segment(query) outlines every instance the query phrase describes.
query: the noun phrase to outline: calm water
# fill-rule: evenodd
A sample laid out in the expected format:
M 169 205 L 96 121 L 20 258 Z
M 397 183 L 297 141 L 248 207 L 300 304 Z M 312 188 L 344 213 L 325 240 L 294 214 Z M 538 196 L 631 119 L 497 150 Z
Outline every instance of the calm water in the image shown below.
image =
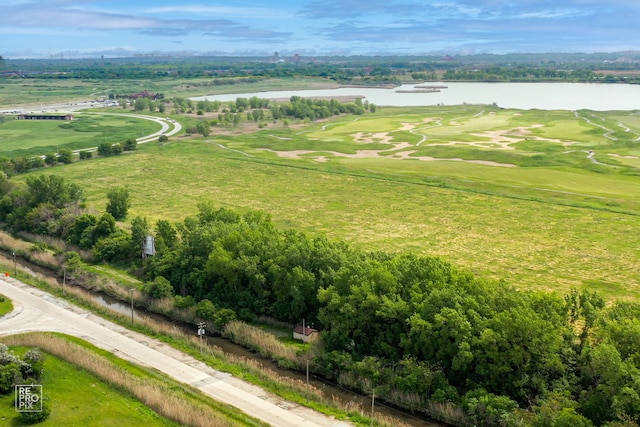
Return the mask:
M 398 93 L 397 90 L 412 90 L 415 85 L 405 85 L 392 89 L 370 88 L 343 88 L 323 90 L 270 91 L 255 93 L 216 95 L 191 98 L 195 100 L 207 99 L 209 100 L 232 101 L 239 97 L 288 98 L 292 96 L 317 97 L 363 96 L 365 100 L 380 106 L 416 106 L 475 104 L 496 104 L 501 107 L 522 109 L 569 110 L 589 109 L 594 110 L 640 110 L 640 85 L 614 84 L 558 83 L 435 83 L 431 82 L 424 85 L 443 85 L 448 87 L 436 93 Z

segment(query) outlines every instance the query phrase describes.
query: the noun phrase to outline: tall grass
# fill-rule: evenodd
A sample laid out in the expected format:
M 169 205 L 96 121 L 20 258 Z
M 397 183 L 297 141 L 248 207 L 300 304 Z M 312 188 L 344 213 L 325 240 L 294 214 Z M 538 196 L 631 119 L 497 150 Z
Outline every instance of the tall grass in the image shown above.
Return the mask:
M 137 377 L 121 367 L 90 350 L 68 341 L 56 335 L 45 333 L 31 333 L 22 335 L 17 335 L 1 338 L 6 345 L 14 345 L 38 347 L 51 354 L 85 369 L 109 384 L 132 395 L 154 411 L 182 425 L 197 427 L 218 427 L 245 424 L 231 420 L 210 407 L 194 399 L 185 398 L 184 392 L 157 379 Z
M 307 360 L 299 355 L 294 347 L 285 344 L 272 334 L 266 332 L 259 328 L 240 321 L 232 321 L 227 324 L 222 332 L 224 336 L 243 346 L 258 352 L 263 356 L 276 360 L 282 363 L 289 363 L 294 368 L 299 369 L 303 369 Z
M 66 286 L 63 293 L 66 298 L 122 325 L 152 336 L 186 352 L 215 368 L 227 371 L 240 378 L 254 383 L 284 398 L 340 418 L 347 418 L 359 424 L 369 424 L 370 410 L 367 405 L 351 402 L 345 403 L 327 394 L 323 390 L 298 379 L 283 376 L 270 369 L 265 369 L 265 365 L 253 359 L 225 352 L 217 346 L 208 344 L 192 335 L 185 338 L 184 332 L 168 322 L 159 321 L 138 312 L 132 324 L 130 316 L 118 313 L 94 301 L 91 292 L 75 286 Z M 256 348 L 263 346 L 268 349 L 274 360 L 281 356 L 280 363 L 287 366 L 288 360 L 284 356 L 293 357 L 298 368 L 306 365 L 306 358 L 313 358 L 313 355 L 297 355 L 294 350 L 289 349 L 274 336 L 253 326 L 238 322 L 232 327 L 238 334 L 239 338 L 244 339 L 247 345 L 252 345 Z M 63 292 L 61 284 L 54 278 L 37 275 L 38 286 L 61 296 Z M 374 413 L 375 424 L 379 426 L 391 426 L 404 427 L 403 422 L 380 413 Z M 134 304 L 139 304 L 147 299 L 141 291 L 133 291 Z M 22 272 L 19 272 L 19 279 L 35 282 Z M 10 261 L 5 257 L 0 256 L 0 266 L 5 265 Z M 49 351 L 44 345 L 24 343 L 19 345 L 34 345 Z M 161 404 L 150 401 L 157 406 Z

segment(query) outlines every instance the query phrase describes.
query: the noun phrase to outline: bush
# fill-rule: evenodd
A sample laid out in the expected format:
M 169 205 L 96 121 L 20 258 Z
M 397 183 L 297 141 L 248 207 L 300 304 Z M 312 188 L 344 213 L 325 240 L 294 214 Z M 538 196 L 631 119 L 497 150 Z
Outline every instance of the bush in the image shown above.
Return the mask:
M 197 303 L 196 311 L 196 315 L 200 318 L 204 320 L 213 320 L 213 317 L 216 311 L 216 307 L 209 299 L 204 299 Z
M 111 149 L 113 155 L 118 155 L 122 153 L 123 151 L 123 147 L 121 144 L 117 143 L 118 144 L 114 144 Z
M 97 151 L 99 156 L 110 156 L 113 154 L 112 145 L 107 143 L 101 143 L 99 146 Z
M 230 309 L 224 308 L 219 310 L 215 313 L 213 317 L 214 327 L 219 330 L 223 330 L 226 325 L 232 321 L 237 319 L 236 313 Z
M 47 397 L 43 395 L 42 404 L 42 410 L 37 412 L 20 412 L 19 418 L 22 423 L 27 425 L 36 424 L 45 421 L 49 417 L 51 412 L 51 408 Z
M 121 232 L 99 239 L 93 247 L 93 254 L 95 259 L 108 262 L 125 261 L 129 259 L 128 254 L 128 249 L 131 244 L 131 239 L 126 233 Z
M 174 298 L 174 306 L 175 308 L 184 309 L 192 307 L 197 304 L 196 303 L 195 299 L 190 295 L 186 296 L 176 295 Z
M 68 148 L 61 148 L 58 154 L 58 161 L 65 164 L 69 164 L 73 162 L 73 155 L 72 151 Z
M 124 187 L 111 188 L 107 193 L 108 202 L 106 207 L 106 211 L 112 215 L 116 220 L 121 220 L 125 218 L 127 214 L 128 210 L 131 205 L 131 201 L 130 194 L 128 189 Z
M 505 396 L 500 396 L 489 393 L 481 389 L 469 391 L 463 398 L 463 408 L 470 418 L 479 425 L 490 426 L 515 426 L 517 423 L 515 412 L 518 408 L 518 403 Z
M 136 150 L 137 146 L 137 142 L 135 139 L 131 138 L 128 138 L 122 145 L 122 147 L 124 151 L 132 151 Z
M 156 299 L 160 299 L 173 296 L 174 290 L 170 282 L 165 278 L 161 276 L 157 276 L 153 282 L 147 282 L 143 287 L 143 292 L 152 298 Z

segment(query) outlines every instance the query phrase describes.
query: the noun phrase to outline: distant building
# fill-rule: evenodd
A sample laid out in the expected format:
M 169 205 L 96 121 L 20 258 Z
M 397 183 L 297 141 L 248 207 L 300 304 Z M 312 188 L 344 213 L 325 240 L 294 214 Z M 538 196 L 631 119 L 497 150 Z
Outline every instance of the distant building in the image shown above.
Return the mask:
M 19 114 L 17 117 L 18 120 L 59 120 L 68 121 L 73 120 L 73 115 L 69 114 L 62 115 L 44 114 Z
M 314 341 L 318 338 L 318 330 L 314 329 L 315 328 L 306 327 L 302 325 L 297 325 L 293 331 L 293 338 L 300 340 L 306 343 Z
M 150 91 L 145 90 L 144 91 L 137 93 L 129 95 L 129 98 L 132 99 L 145 98 L 156 99 L 158 95 L 159 94 L 148 92 Z

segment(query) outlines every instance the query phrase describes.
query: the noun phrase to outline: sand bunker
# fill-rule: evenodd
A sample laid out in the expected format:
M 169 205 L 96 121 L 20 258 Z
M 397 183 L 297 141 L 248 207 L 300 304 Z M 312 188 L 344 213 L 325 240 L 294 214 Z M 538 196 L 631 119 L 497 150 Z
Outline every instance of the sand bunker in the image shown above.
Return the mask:
M 414 156 L 415 150 L 405 150 L 415 145 L 405 142 L 392 143 L 394 137 L 388 132 L 360 132 L 350 135 L 355 143 L 360 145 L 371 144 L 389 144 L 392 148 L 381 150 L 359 150 L 354 154 L 343 153 L 334 151 L 306 150 L 278 151 L 267 149 L 262 150 L 271 152 L 280 157 L 298 159 L 302 158 L 311 159 L 320 162 L 327 162 L 331 156 L 336 157 L 357 159 L 381 157 L 398 160 L 443 161 L 458 161 L 500 167 L 514 167 L 516 165 L 482 160 L 467 160 L 459 158 L 436 158 L 428 156 Z M 577 142 L 532 136 L 532 129 L 541 128 L 543 124 L 532 124 L 532 125 L 499 130 L 479 132 L 469 134 L 479 139 L 474 141 L 450 141 L 442 143 L 431 143 L 432 146 L 444 146 L 465 145 L 475 147 L 508 150 L 515 150 L 513 144 L 526 140 L 530 140 L 555 143 L 569 146 Z M 398 130 L 410 132 L 416 134 L 415 130 L 418 125 L 442 120 L 438 118 L 430 117 L 416 123 L 402 123 Z M 423 139 L 417 146 L 429 137 L 423 134 Z M 461 125 L 457 122 L 450 122 L 451 125 Z

